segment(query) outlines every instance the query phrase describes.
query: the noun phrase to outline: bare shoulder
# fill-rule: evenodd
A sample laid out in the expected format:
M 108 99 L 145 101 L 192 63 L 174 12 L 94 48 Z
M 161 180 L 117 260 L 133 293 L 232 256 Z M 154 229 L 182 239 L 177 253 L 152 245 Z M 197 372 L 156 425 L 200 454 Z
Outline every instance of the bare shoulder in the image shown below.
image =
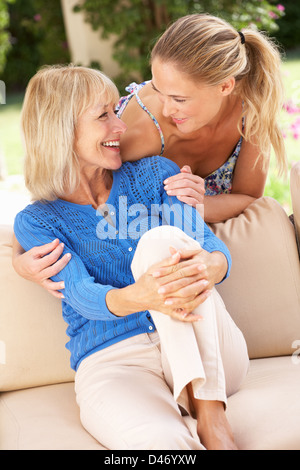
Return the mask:
M 122 121 L 127 125 L 127 129 L 121 138 L 121 153 L 124 161 L 131 160 L 136 160 L 143 157 L 160 154 L 161 150 L 161 138 L 158 130 L 154 122 L 146 111 L 139 105 L 134 97 L 132 97 L 124 111 L 121 117 Z M 144 96 L 145 104 L 149 101 L 148 97 Z M 154 113 L 151 108 L 151 113 Z
M 269 158 L 261 155 L 258 146 L 244 140 L 237 161 L 234 173 L 232 191 L 234 193 L 240 193 L 247 194 L 254 197 L 260 197 L 263 195 L 269 167 Z

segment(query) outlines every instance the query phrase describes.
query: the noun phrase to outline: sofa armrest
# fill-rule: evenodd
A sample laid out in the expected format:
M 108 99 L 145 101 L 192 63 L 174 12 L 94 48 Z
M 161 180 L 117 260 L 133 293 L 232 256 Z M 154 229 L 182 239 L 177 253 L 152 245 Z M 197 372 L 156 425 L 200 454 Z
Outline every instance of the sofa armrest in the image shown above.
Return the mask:
M 1 301 L 0 314 L 0 392 L 23 389 L 33 387 L 69 382 L 74 380 L 74 372 L 70 366 L 69 353 L 64 344 L 69 340 L 66 331 L 67 325 L 63 319 L 61 309 L 61 302 L 53 297 L 39 286 L 18 276 L 12 266 L 12 245 L 13 231 L 11 226 L 0 225 L 0 297 Z
M 298 247 L 299 255 L 300 257 L 300 161 L 292 167 L 291 171 L 290 182 L 292 202 L 296 235 Z

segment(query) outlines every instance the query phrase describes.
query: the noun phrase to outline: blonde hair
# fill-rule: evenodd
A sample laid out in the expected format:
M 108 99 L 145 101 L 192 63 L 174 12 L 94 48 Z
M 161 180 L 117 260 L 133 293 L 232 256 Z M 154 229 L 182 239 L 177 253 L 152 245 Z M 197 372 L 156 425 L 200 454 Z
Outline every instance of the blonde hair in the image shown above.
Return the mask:
M 118 90 L 111 80 L 102 73 L 96 70 L 70 64 L 66 66 L 59 65 L 43 67 L 29 82 L 26 92 L 21 115 L 21 126 L 25 149 L 24 172 L 26 186 L 35 200 L 54 200 L 67 194 L 71 194 L 79 186 L 79 168 L 77 156 L 74 150 L 74 141 L 77 119 L 86 109 L 103 99 L 103 104 L 117 104 L 119 97 Z
M 230 24 L 219 18 L 205 14 L 194 14 L 181 18 L 171 25 L 159 39 L 153 48 L 151 56 L 152 61 L 157 57 L 165 62 L 170 62 L 184 72 L 192 79 L 213 86 L 221 84 L 230 77 L 234 77 L 236 81 L 235 93 L 239 95 L 243 102 L 243 109 L 242 116 L 246 117 L 245 128 L 243 133 L 239 123 L 238 127 L 239 131 L 244 138 L 258 146 L 260 153 L 268 157 L 272 146 L 274 150 L 280 173 L 285 172 L 286 168 L 286 156 L 282 132 L 278 123 L 278 119 L 283 103 L 283 86 L 280 69 L 281 65 L 281 59 L 279 51 L 275 44 L 264 34 L 251 29 L 244 29 L 241 36 Z

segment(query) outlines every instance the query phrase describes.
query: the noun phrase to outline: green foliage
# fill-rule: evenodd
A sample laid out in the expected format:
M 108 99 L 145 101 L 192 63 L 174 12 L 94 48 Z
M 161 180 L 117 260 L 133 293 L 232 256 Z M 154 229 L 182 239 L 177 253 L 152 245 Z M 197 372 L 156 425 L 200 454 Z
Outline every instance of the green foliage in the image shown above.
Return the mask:
M 7 86 L 7 90 L 15 89 L 19 87 L 25 87 L 30 78 L 36 71 L 39 61 L 39 55 L 37 45 L 41 38 L 41 34 L 36 28 L 32 28 L 33 17 L 35 12 L 31 1 L 21 2 L 20 0 L 16 0 L 15 4 L 11 5 L 9 9 L 10 17 L 10 38 L 11 46 L 7 58 L 7 64 L 4 70 L 3 79 Z
M 290 49 L 294 48 L 300 45 L 300 2 L 293 0 L 284 0 L 283 4 L 285 8 L 285 16 L 279 21 L 280 28 L 275 34 L 275 36 L 278 40 L 285 48 Z
M 291 199 L 289 179 L 278 178 L 277 169 L 272 165 L 269 172 L 267 179 L 264 195 L 270 197 L 274 198 L 276 200 L 282 205 L 289 215 L 292 213 L 292 203 Z
M 9 36 L 7 29 L 9 22 L 8 4 L 13 2 L 15 0 L 0 0 L 0 72 L 2 71 L 5 65 L 6 61 L 6 56 L 10 47 Z
M 66 36 L 63 18 L 61 6 L 61 0 L 51 0 L 51 6 L 44 0 L 33 0 L 34 7 L 37 13 L 34 17 L 35 24 L 39 31 L 43 33 L 42 38 L 38 46 L 38 48 L 41 60 L 41 65 L 47 64 L 66 63 L 70 61 L 70 56 Z
M 24 89 L 30 79 L 36 72 L 39 67 L 46 64 L 60 63 L 69 62 L 69 54 L 67 46 L 61 8 L 60 0 L 52 0 L 50 9 L 48 3 L 43 0 L 14 0 L 14 3 L 9 6 L 10 24 L 9 30 L 11 46 L 7 56 L 7 63 L 1 78 L 6 84 L 9 91 L 13 90 Z
M 119 64 L 127 83 L 133 78 L 147 79 L 150 75 L 149 64 L 149 53 L 155 41 L 171 22 L 184 15 L 194 13 L 210 13 L 225 19 L 238 29 L 250 25 L 259 29 L 272 32 L 277 30 L 276 20 L 284 14 L 276 5 L 267 0 L 80 0 L 75 7 L 75 11 L 83 11 L 87 20 L 94 30 L 98 30 L 102 37 L 106 38 L 113 33 L 117 36 L 114 46 L 114 58 Z

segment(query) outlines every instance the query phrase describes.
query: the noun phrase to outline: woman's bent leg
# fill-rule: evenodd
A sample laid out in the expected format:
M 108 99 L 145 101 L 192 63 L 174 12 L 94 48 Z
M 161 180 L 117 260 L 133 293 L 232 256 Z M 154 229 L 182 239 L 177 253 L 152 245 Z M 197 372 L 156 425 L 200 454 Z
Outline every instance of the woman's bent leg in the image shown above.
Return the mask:
M 187 427 L 174 400 L 173 396 L 165 380 L 161 365 L 161 355 L 159 347 L 159 338 L 157 333 L 147 334 L 146 333 L 123 341 L 107 348 L 92 355 L 83 361 L 78 370 L 75 381 L 75 389 L 80 411 L 82 424 L 102 445 L 111 450 L 132 450 L 136 449 L 149 450 L 203 450 L 198 437 L 194 438 Z
M 202 315 L 203 320 L 193 323 L 186 323 L 174 320 L 168 316 L 159 312 L 151 311 L 152 316 L 160 337 L 163 356 L 163 363 L 166 379 L 173 390 L 175 401 L 190 412 L 190 403 L 187 391 L 187 385 L 191 382 L 194 397 L 201 400 L 214 400 L 221 401 L 226 404 L 229 395 L 237 391 L 248 370 L 248 357 L 246 344 L 242 334 L 236 326 L 228 313 L 220 296 L 214 288 L 213 295 L 197 308 L 194 312 Z M 152 265 L 170 256 L 169 247 L 192 250 L 199 248 L 199 243 L 189 237 L 176 227 L 162 226 L 149 231 L 140 239 L 132 265 L 133 274 L 136 280 Z

